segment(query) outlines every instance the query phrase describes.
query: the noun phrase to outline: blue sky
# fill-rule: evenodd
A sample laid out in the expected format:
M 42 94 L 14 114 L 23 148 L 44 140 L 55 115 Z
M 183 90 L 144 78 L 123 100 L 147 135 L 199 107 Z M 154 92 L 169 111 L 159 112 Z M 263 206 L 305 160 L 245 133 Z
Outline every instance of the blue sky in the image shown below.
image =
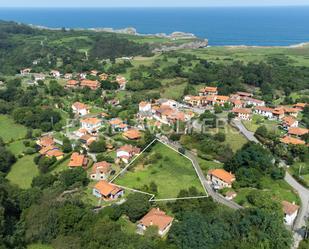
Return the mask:
M 187 1 L 181 0 L 86 0 L 35 0 L 0 0 L 0 7 L 26 7 L 24 6 L 31 7 L 129 7 L 146 7 L 157 6 L 155 7 L 164 6 L 182 7 L 189 6 L 254 6 L 262 6 L 293 5 L 309 5 L 309 0 L 185 0 Z

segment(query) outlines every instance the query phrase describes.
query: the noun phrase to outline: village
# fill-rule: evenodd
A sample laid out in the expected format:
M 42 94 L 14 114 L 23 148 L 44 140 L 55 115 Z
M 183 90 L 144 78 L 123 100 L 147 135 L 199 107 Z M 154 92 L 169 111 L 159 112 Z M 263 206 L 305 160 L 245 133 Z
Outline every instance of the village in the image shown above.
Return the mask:
M 39 153 L 42 157 L 55 158 L 59 161 L 66 159 L 68 169 L 83 168 L 87 173 L 92 183 L 92 195 L 99 200 L 98 205 L 102 206 L 125 201 L 125 194 L 126 190 L 110 181 L 116 175 L 140 154 L 149 141 L 145 141 L 145 133 L 147 129 L 153 132 L 153 137 L 162 136 L 167 127 L 173 127 L 178 123 L 190 124 L 206 111 L 213 113 L 219 108 L 228 114 L 232 120 L 249 123 L 258 117 L 272 122 L 280 131 L 281 136 L 280 140 L 282 144 L 303 145 L 307 144 L 303 138 L 308 133 L 308 129 L 299 126 L 299 117 L 307 104 L 299 103 L 289 106 L 266 106 L 265 102 L 255 98 L 254 94 L 249 92 L 237 92 L 228 96 L 220 95 L 216 86 L 206 86 L 199 90 L 199 95 L 195 96 L 189 95 L 185 96 L 182 102 L 178 102 L 172 99 L 154 99 L 150 101 L 141 101 L 138 106 L 138 112 L 134 114 L 135 124 L 129 123 L 119 117 L 111 117 L 107 110 L 103 110 L 95 114 L 91 113 L 91 104 L 79 102 L 72 102 L 70 108 L 74 116 L 63 130 L 62 135 L 68 138 L 72 143 L 73 149 L 77 142 L 81 144 L 81 150 L 68 154 L 61 151 L 62 140 L 54 136 L 53 132 L 41 136 L 36 142 L 40 148 Z M 63 80 L 65 89 L 73 90 L 87 87 L 96 92 L 100 87 L 100 82 L 109 79 L 119 86 L 117 91 L 125 91 L 127 82 L 126 78 L 120 75 L 113 76 L 93 70 L 87 73 L 61 75 L 60 71 L 52 70 L 48 76 L 41 74 L 32 74 L 30 68 L 21 70 L 20 75 L 31 79 L 31 84 L 38 84 L 47 77 L 51 77 L 57 80 Z M 170 228 L 174 218 L 167 215 L 161 209 L 153 208 L 137 224 L 137 233 L 142 233 L 150 226 L 157 226 L 159 235 L 164 237 Z M 219 194 L 222 189 L 232 189 L 233 182 L 237 181 L 235 175 L 220 168 L 215 168 L 207 171 L 207 180 L 209 185 Z M 298 214 L 299 206 L 284 199 L 281 204 L 285 215 L 284 221 L 288 226 L 292 226 Z M 109 160 L 98 160 L 97 155 L 91 145 L 96 144 L 100 146 L 99 141 L 103 139 L 107 142 L 102 145 L 106 147 L 105 157 Z M 238 194 L 233 190 L 227 191 L 223 194 L 227 200 L 232 202 Z M 116 98 L 109 101 L 111 105 L 118 106 L 120 102 Z M 184 134 L 188 130 L 184 129 Z

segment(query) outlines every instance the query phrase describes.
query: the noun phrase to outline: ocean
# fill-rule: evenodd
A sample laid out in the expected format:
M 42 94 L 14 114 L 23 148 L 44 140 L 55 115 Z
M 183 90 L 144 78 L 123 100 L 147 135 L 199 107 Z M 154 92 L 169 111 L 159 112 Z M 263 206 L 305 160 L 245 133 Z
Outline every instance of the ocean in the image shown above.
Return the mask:
M 211 46 L 234 45 L 267 46 L 283 46 L 296 44 L 309 41 L 309 7 L 235 7 L 231 8 L 51 8 L 0 8 L 0 20 L 7 20 L 21 22 L 29 24 L 51 27 L 84 28 L 110 27 L 118 29 L 129 27 L 135 27 L 140 34 L 169 33 L 179 31 L 192 33 L 201 38 L 207 38 Z

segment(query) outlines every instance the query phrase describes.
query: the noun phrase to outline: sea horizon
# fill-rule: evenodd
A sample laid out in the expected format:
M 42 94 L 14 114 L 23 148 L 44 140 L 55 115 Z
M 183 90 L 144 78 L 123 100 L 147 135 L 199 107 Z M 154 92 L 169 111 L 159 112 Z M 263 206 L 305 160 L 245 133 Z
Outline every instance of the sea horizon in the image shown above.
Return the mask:
M 211 46 L 287 46 L 309 42 L 309 25 L 305 25 L 309 22 L 309 6 L 268 6 L 250 7 L 246 6 L 236 7 L 229 7 L 214 6 L 210 7 L 134 7 L 105 7 L 96 8 L 90 7 L 86 8 L 82 7 L 55 7 L 51 8 L 45 7 L 8 7 L 0 8 L 0 20 L 20 22 L 26 24 L 51 28 L 68 28 L 77 29 L 106 28 L 121 29 L 131 27 L 135 28 L 139 34 L 145 35 L 163 33 L 169 34 L 176 31 L 196 34 L 198 38 L 208 39 Z

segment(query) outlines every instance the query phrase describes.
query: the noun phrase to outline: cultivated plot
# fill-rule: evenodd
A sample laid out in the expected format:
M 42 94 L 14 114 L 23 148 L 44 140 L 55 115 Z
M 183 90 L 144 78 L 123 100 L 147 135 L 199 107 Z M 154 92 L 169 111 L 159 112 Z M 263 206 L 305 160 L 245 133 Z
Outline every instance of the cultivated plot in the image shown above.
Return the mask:
M 185 198 L 188 197 L 205 197 L 207 196 L 198 176 L 190 160 L 186 157 L 160 141 L 156 140 L 141 155 L 118 176 L 111 181 L 115 184 L 130 189 L 141 191 L 147 193 L 151 196 L 153 193 L 153 200 L 172 200 L 178 197 L 181 190 L 186 190 L 185 195 L 181 196 Z

